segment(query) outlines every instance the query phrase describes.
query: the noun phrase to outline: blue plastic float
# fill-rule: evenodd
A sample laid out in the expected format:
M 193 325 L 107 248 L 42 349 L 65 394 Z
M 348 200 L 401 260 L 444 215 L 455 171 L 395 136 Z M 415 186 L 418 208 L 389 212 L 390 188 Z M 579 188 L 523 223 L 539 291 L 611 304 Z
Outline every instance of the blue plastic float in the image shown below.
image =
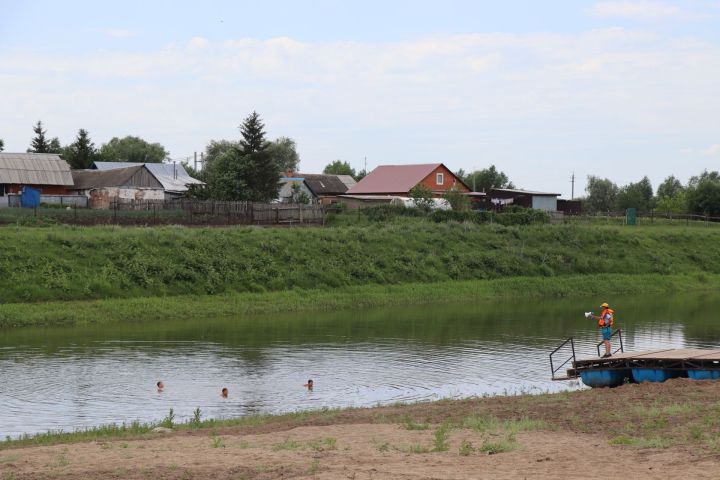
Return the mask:
M 696 380 L 713 380 L 720 379 L 720 370 L 688 370 L 688 378 Z
M 626 378 L 631 378 L 630 370 L 584 370 L 579 372 L 582 381 L 585 385 L 593 388 L 600 387 L 613 387 L 621 385 L 624 383 Z
M 685 376 L 686 372 L 685 370 L 669 370 L 658 368 L 632 368 L 632 376 L 635 381 L 639 383 L 644 382 L 663 382 L 669 379 L 681 377 Z

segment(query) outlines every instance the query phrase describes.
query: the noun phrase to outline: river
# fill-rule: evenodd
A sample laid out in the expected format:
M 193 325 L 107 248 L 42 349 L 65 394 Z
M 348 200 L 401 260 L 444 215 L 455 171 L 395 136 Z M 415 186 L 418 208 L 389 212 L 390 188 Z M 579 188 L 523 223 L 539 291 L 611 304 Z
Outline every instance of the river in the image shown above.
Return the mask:
M 720 325 L 716 315 L 720 308 L 720 294 L 580 299 L 550 299 L 458 304 L 239 318 L 206 318 L 199 312 L 190 313 L 187 320 L 145 323 L 138 319 L 124 323 L 65 328 L 30 328 L 0 331 L 0 434 L 12 436 L 61 429 L 66 431 L 110 423 L 161 420 L 172 407 L 179 420 L 187 419 L 198 406 L 206 419 L 334 407 L 361 406 L 485 395 L 550 392 L 583 387 L 576 382 L 551 382 L 548 352 L 569 336 L 575 337 L 579 357 L 595 355 L 599 335 L 593 321 L 585 318 L 582 312 L 595 309 L 603 300 L 612 302 L 619 326 L 623 328 L 626 351 L 667 347 L 720 347 Z M 316 383 L 312 392 L 302 387 L 309 377 Z M 159 394 L 154 385 L 159 379 L 165 383 L 165 391 Z M 220 397 L 221 387 L 229 388 L 229 398 Z

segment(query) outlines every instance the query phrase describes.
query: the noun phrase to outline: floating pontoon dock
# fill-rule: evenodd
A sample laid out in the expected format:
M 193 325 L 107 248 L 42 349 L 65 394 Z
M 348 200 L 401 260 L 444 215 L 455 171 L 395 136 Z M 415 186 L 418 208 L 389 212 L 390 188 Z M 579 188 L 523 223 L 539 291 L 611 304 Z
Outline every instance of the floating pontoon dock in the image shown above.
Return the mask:
M 550 358 L 553 380 L 565 380 L 579 378 L 587 385 L 592 387 L 615 386 L 630 382 L 661 382 L 671 378 L 686 377 L 697 380 L 720 379 L 720 349 L 664 349 L 635 352 L 620 351 L 607 358 L 598 358 L 576 359 L 573 339 L 569 339 L 552 353 Z M 553 365 L 553 355 L 558 353 L 562 347 L 572 348 L 572 356 L 555 369 Z M 560 377 L 556 376 L 557 371 L 571 361 L 572 368 L 567 369 L 567 376 Z

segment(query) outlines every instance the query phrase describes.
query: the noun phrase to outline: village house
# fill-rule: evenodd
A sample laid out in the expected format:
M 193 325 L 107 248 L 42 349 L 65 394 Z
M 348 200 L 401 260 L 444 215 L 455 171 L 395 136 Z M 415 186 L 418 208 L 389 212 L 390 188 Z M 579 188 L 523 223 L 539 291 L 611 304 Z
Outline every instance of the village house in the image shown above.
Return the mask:
M 465 184 L 463 180 L 451 171 L 442 163 L 432 164 L 398 165 L 383 165 L 376 168 L 343 195 L 337 197 L 348 208 L 360 208 L 387 203 L 407 204 L 411 189 L 419 185 L 427 187 L 435 199 L 440 199 L 450 190 L 454 188 L 470 197 L 475 209 L 485 197 L 484 193 L 474 192 Z M 443 208 L 444 204 L 438 203 L 438 208 Z
M 398 165 L 383 165 L 376 168 L 354 186 L 347 191 L 346 195 L 355 196 L 372 196 L 376 195 L 385 196 L 408 197 L 412 189 L 418 185 L 422 185 L 430 189 L 434 197 L 438 198 L 443 196 L 448 190 L 455 188 L 462 192 L 470 193 L 471 189 L 442 163 L 432 164 Z
M 310 174 L 288 172 L 281 177 L 280 181 L 281 185 L 279 190 L 278 201 L 284 203 L 293 203 L 298 201 L 298 196 L 304 195 L 311 203 L 330 204 L 334 198 L 347 192 L 347 190 L 356 184 L 355 180 L 349 175 L 319 174 Z
M 88 206 L 94 209 L 107 209 L 116 204 L 121 203 L 134 204 L 135 202 L 146 203 L 150 201 L 162 202 L 165 198 L 165 190 L 163 186 L 144 164 L 137 164 L 133 166 L 123 168 L 106 170 L 73 170 L 72 175 L 74 182 L 73 190 L 76 194 L 85 196 L 89 199 Z
M 187 194 L 188 188 L 193 185 L 204 186 L 205 183 L 190 176 L 187 172 L 182 164 L 150 163 L 124 162 L 94 162 L 93 169 L 100 170 L 112 170 L 144 165 L 149 172 L 162 186 L 164 193 L 164 199 L 168 200 L 181 197 Z
M 73 187 L 73 181 L 69 164 L 56 154 L 20 153 L 0 153 L 0 206 L 8 206 L 8 195 L 19 195 L 26 186 L 38 191 L 42 195 L 67 195 Z

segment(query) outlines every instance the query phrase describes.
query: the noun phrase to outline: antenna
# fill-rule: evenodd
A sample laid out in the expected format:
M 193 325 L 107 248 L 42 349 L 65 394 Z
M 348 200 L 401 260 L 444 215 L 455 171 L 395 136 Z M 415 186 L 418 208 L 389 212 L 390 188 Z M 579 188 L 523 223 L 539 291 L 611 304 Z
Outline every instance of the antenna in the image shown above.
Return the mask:
M 574 200 L 574 193 L 575 175 L 573 171 L 571 178 L 571 200 Z

